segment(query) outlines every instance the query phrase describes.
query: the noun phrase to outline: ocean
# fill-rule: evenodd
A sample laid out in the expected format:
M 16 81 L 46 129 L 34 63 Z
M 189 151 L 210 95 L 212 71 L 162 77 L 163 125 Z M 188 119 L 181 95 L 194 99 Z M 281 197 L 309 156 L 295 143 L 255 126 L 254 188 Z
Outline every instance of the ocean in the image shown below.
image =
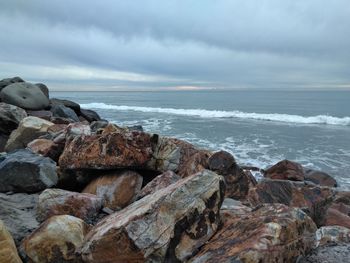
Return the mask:
M 264 169 L 283 159 L 289 159 L 300 163 L 308 168 L 324 171 L 335 177 L 342 189 L 350 190 L 350 91 L 290 91 L 262 90 L 202 90 L 198 91 L 145 91 L 115 92 L 51 92 L 51 97 L 73 100 L 81 104 L 81 107 L 92 109 L 99 113 L 102 118 L 122 126 L 142 125 L 145 131 L 178 138 L 188 141 L 200 147 L 216 150 L 225 150 L 231 152 L 239 164 L 256 166 Z

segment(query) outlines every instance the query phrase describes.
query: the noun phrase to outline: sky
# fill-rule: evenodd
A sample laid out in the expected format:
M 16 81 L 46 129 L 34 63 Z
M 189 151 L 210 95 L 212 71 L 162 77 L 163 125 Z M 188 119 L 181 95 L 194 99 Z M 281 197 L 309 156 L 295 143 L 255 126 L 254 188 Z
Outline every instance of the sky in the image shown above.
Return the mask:
M 328 89 L 343 88 L 350 89 L 350 4 L 348 0 L 321 1 L 317 0 L 137 0 L 128 1 L 108 0 L 76 0 L 72 1 L 52 0 L 0 0 L 0 78 L 19 76 L 30 82 L 42 82 L 55 90 L 88 90 L 181 89 L 185 90 L 222 88 L 229 89 L 269 88 L 278 89 L 313 89 L 317 88 Z

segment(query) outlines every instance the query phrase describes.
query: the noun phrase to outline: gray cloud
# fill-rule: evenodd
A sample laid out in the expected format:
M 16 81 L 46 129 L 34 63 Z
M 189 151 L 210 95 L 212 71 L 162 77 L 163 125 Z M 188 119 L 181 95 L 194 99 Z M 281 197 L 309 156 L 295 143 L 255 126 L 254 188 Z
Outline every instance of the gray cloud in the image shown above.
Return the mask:
M 350 86 L 350 33 L 350 11 L 346 0 L 320 2 L 315 0 L 305 1 L 297 0 L 279 1 L 275 0 L 265 1 L 210 1 L 206 0 L 196 1 L 88 1 L 78 0 L 67 2 L 53 0 L 45 1 L 5 0 L 0 3 L 0 71 L 6 78 L 10 75 L 20 75 L 30 80 L 45 81 L 58 87 L 63 84 L 78 85 L 93 85 L 97 87 L 167 87 L 184 86 L 217 87 L 323 87 Z

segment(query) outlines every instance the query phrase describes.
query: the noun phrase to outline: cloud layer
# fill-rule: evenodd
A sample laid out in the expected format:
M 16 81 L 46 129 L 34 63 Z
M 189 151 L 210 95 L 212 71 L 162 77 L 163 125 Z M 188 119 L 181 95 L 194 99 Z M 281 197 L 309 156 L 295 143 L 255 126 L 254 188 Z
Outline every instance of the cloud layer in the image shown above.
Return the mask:
M 57 88 L 65 87 L 76 89 L 89 86 L 101 89 L 121 88 L 125 89 L 142 88 L 170 88 L 183 86 L 223 88 L 251 87 L 278 88 L 301 88 L 320 87 L 329 88 L 350 86 L 350 10 L 347 0 L 328 1 L 324 2 L 313 0 L 260 1 L 246 0 L 190 1 L 161 0 L 135 1 L 95 1 L 79 0 L 64 2 L 56 0 L 3 0 L 0 4 L 0 77 L 19 75 L 29 80 L 46 82 Z

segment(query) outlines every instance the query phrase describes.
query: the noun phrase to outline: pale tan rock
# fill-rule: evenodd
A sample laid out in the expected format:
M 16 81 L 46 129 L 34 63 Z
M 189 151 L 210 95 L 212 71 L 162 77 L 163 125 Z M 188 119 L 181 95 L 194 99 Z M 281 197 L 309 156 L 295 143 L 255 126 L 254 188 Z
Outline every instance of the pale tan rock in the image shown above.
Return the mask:
M 22 262 L 18 255 L 18 253 L 13 239 L 11 235 L 7 230 L 3 222 L 0 219 L 0 263 L 20 263 Z
M 315 247 L 326 245 L 328 243 L 343 243 L 341 242 L 349 243 L 350 241 L 350 229 L 345 227 L 339 226 L 326 226 L 319 228 L 316 232 L 316 242 Z

